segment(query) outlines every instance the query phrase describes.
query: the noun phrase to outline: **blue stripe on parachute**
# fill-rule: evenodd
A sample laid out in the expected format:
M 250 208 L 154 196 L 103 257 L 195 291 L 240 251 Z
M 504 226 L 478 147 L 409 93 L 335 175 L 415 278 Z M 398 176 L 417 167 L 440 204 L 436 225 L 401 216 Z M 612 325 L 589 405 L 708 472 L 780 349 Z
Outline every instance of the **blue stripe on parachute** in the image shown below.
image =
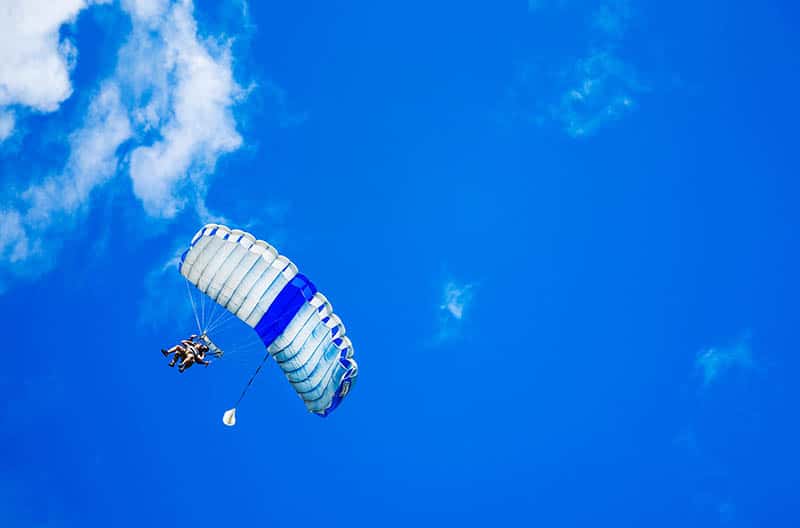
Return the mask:
M 266 347 L 270 346 L 275 339 L 283 333 L 304 304 L 312 299 L 317 289 L 308 278 L 301 274 L 297 274 L 281 291 L 257 324 L 255 330 Z M 346 356 L 348 350 L 342 350 L 337 362 L 347 370 L 339 383 L 330 406 L 324 410 L 315 412 L 318 416 L 326 417 L 343 401 L 342 391 L 345 385 L 351 385 L 357 372 L 354 362 Z
M 178 267 L 178 271 L 180 272 L 183 264 L 191 248 L 190 246 L 190 248 L 184 251 L 181 255 Z
M 297 274 L 290 282 L 286 284 L 257 324 L 255 330 L 265 345 L 269 347 L 276 338 L 282 334 L 304 303 L 311 300 L 317 290 L 308 278 L 301 274 Z

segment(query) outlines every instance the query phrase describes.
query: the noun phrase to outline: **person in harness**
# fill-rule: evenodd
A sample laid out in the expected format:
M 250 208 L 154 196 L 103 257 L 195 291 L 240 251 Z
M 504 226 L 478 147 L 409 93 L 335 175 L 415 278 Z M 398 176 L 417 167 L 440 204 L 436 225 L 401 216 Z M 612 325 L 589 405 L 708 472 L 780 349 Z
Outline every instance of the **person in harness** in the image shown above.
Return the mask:
M 210 347 L 203 342 L 199 342 L 199 336 L 193 334 L 187 339 L 183 339 L 179 343 L 168 350 L 162 349 L 161 352 L 166 357 L 173 355 L 169 363 L 170 368 L 178 364 L 178 368 L 181 373 L 195 363 L 199 363 L 208 366 L 211 363 L 204 358 Z
M 174 365 L 185 358 L 189 350 L 195 346 L 194 340 L 198 338 L 198 335 L 191 334 L 188 339 L 181 340 L 179 343 L 168 350 L 162 349 L 161 352 L 166 357 L 173 354 L 174 355 L 169 364 L 170 367 L 174 367 Z
M 183 372 L 194 364 L 197 363 L 207 366 L 212 362 L 206 359 L 206 355 L 210 354 L 217 358 L 221 358 L 224 353 L 204 332 L 201 336 L 193 334 L 168 350 L 164 349 L 160 350 L 165 357 L 173 355 L 169 363 L 169 367 L 174 367 L 177 363 L 179 372 Z
M 187 351 L 181 363 L 178 367 L 179 372 L 182 373 L 196 363 L 206 366 L 210 365 L 210 361 L 205 359 L 205 356 L 209 349 L 209 347 L 204 343 L 192 343 L 192 346 Z

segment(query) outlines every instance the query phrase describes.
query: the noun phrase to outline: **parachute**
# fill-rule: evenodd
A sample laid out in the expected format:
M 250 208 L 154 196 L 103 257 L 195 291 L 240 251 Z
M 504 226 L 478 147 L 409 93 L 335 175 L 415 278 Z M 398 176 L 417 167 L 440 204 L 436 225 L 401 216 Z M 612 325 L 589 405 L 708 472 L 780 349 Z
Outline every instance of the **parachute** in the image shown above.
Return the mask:
M 277 363 L 290 383 L 309 411 L 323 417 L 328 416 L 346 397 L 356 380 L 358 369 L 350 339 L 345 334 L 345 326 L 332 309 L 331 305 L 308 278 L 298 272 L 297 266 L 267 243 L 244 231 L 216 224 L 207 224 L 195 234 L 188 249 L 180 256 L 179 271 L 184 278 L 209 298 L 255 330 L 268 353 Z M 235 407 L 224 414 L 223 422 L 231 427 L 235 422 Z M 241 399 L 260 370 L 260 365 L 242 393 Z

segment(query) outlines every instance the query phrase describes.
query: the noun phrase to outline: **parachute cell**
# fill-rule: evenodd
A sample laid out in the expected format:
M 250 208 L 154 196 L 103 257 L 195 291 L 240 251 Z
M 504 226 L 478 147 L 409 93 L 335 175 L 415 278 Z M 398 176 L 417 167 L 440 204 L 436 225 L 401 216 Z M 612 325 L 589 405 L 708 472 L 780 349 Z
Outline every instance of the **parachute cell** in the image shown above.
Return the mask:
M 358 368 L 353 356 L 353 348 L 339 317 L 333 313 L 331 305 L 308 278 L 298 272 L 297 266 L 267 243 L 246 232 L 216 224 L 207 224 L 193 238 L 190 246 L 181 257 L 179 271 L 186 279 L 214 301 L 254 329 L 297 393 L 303 400 L 308 410 L 321 416 L 326 416 L 337 407 L 348 393 L 357 376 Z M 235 416 L 226 414 L 226 422 L 235 420 Z

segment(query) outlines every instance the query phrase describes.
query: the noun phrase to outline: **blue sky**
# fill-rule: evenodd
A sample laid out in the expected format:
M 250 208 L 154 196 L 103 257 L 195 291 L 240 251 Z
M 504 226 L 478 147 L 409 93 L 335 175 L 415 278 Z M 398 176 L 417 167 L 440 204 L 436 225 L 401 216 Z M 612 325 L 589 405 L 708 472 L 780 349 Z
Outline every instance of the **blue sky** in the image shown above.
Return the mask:
M 798 526 L 797 342 L 800 253 L 796 248 L 798 169 L 794 140 L 800 109 L 794 93 L 800 79 L 796 7 L 789 2 L 731 3 L 541 0 L 489 3 L 274 2 L 153 0 L 43 2 L 7 0 L 0 13 L 0 304 L 6 347 L 0 381 L 0 525 L 17 527 L 160 526 L 409 526 Z M 240 409 L 239 424 L 231 430 L 219 423 L 263 353 L 233 354 L 213 366 L 178 376 L 157 352 L 194 329 L 191 309 L 174 258 L 208 220 L 248 229 L 289 256 L 331 301 L 353 340 L 360 369 L 358 384 L 340 407 L 326 420 L 308 414 L 274 364 L 268 364 Z

